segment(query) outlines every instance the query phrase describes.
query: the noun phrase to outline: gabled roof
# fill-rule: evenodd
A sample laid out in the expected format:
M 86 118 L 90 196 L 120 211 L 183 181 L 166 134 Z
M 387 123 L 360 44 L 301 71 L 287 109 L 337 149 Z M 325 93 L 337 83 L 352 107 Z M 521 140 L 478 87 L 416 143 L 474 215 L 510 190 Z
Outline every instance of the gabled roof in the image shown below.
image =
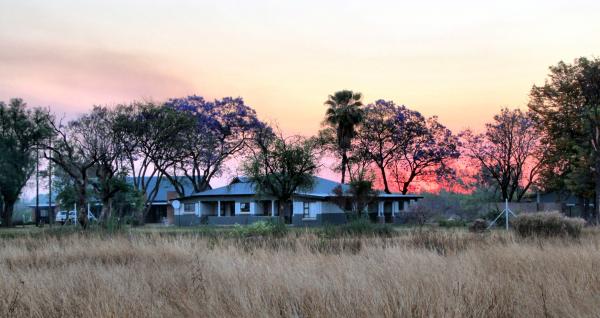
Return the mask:
M 254 195 L 256 192 L 252 184 L 247 178 L 240 177 L 234 179 L 229 185 L 200 192 L 197 192 L 190 195 L 190 197 L 201 196 L 235 196 Z
M 170 192 L 176 191 L 175 188 L 169 180 L 165 177 L 163 177 L 160 182 L 159 188 L 155 198 L 152 202 L 167 202 L 167 193 Z M 179 182 L 183 183 L 185 195 L 188 195 L 194 192 L 193 186 L 187 177 L 178 177 Z M 148 182 L 147 192 L 148 192 L 153 190 L 159 178 L 155 176 L 153 177 L 144 177 L 146 182 Z M 133 185 L 133 177 L 127 175 L 126 182 Z
M 347 184 L 344 184 L 323 178 L 319 177 L 313 177 L 314 181 L 314 187 L 309 191 L 300 191 L 295 194 L 302 195 L 323 197 L 327 197 L 332 196 L 336 187 L 341 186 L 344 192 L 348 191 L 351 187 Z
M 196 197 L 234 196 L 251 196 L 256 194 L 253 183 L 248 180 L 250 179 L 243 177 L 236 177 L 229 185 L 205 191 L 194 193 L 185 198 Z M 314 176 L 314 187 L 309 191 L 300 191 L 296 192 L 296 195 L 301 196 L 320 197 L 324 198 L 333 196 L 335 188 L 341 185 L 344 192 L 348 191 L 351 187 L 347 184 L 344 184 L 323 178 Z M 404 195 L 400 193 L 394 193 L 390 194 L 380 193 L 379 196 L 382 197 L 393 198 L 398 197 L 421 198 L 420 196 L 412 195 Z

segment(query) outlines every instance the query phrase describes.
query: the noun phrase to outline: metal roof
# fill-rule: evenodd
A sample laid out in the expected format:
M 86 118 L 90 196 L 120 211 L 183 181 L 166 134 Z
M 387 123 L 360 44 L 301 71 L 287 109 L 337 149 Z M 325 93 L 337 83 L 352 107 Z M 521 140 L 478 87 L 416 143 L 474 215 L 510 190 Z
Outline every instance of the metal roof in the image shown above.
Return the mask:
M 246 178 L 241 177 L 235 179 L 229 185 L 200 192 L 194 193 L 183 198 L 200 197 L 231 196 L 251 196 L 256 194 L 253 183 Z M 347 184 L 344 184 L 323 178 L 314 176 L 314 185 L 311 191 L 299 191 L 295 193 L 298 196 L 323 197 L 324 198 L 333 196 L 335 188 L 341 185 L 344 192 L 348 191 L 351 187 Z M 421 196 L 415 195 L 404 195 L 400 193 L 393 193 L 389 194 L 383 193 L 379 193 L 379 197 L 386 198 L 422 198 Z
M 175 188 L 169 180 L 165 177 L 163 177 L 160 182 L 159 188 L 153 203 L 162 202 L 167 202 L 167 193 L 176 191 Z M 178 177 L 179 181 L 183 184 L 185 194 L 189 194 L 193 193 L 193 186 L 187 177 Z M 144 177 L 144 181 L 148 183 L 147 191 L 151 191 L 153 190 L 158 179 L 157 177 Z M 127 175 L 126 182 L 133 185 L 133 177 Z

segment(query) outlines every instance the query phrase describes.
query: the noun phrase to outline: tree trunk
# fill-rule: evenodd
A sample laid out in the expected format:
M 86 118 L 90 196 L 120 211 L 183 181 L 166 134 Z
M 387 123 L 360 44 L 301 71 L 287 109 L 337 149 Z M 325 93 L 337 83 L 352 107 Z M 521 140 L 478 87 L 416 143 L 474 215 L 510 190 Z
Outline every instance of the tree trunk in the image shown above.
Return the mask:
M 100 219 L 103 224 L 107 224 L 107 223 L 110 219 L 112 216 L 112 198 L 106 198 L 102 200 L 102 208 L 101 212 Z
M 600 173 L 596 173 L 595 178 L 595 192 L 594 205 L 593 222 L 595 225 L 599 224 L 600 210 Z M 596 168 L 599 169 L 600 167 Z
M 407 194 L 410 185 L 416 176 L 417 175 L 413 172 L 415 171 L 411 171 L 411 173 L 408 179 L 403 183 L 402 194 Z
M 3 203 L 2 214 L 2 225 L 5 227 L 11 227 L 12 225 L 12 219 L 14 207 L 14 201 L 12 202 L 8 201 L 4 201 Z
M 509 202 L 511 202 L 511 198 L 509 198 L 508 191 L 505 187 L 502 187 L 501 191 L 502 193 L 502 202 L 503 202 L 508 199 Z
M 379 167 L 382 175 L 382 179 L 384 184 L 384 192 L 388 194 L 389 194 L 392 192 L 389 190 L 387 178 L 386 176 L 385 169 L 383 165 L 380 165 Z
M 287 210 L 286 212 L 286 206 L 287 200 L 283 200 L 279 199 L 278 201 L 279 215 L 279 219 L 284 225 L 286 222 L 286 216 L 288 212 Z
M 342 155 L 341 170 L 341 183 L 343 184 L 345 183 L 346 169 L 346 168 L 348 164 L 348 159 L 346 151 L 342 151 Z
M 145 224 L 145 222 L 146 218 L 152 207 L 152 205 L 150 201 L 142 208 L 141 214 L 137 213 L 136 217 L 138 217 L 139 224 L 141 225 Z
M 586 201 L 583 197 L 578 197 L 577 201 L 577 205 L 579 205 L 579 209 L 581 218 L 582 218 L 589 222 L 589 218 L 587 214 Z
M 85 185 L 83 186 L 79 186 L 78 200 L 77 213 L 77 220 L 79 224 L 84 228 L 82 229 L 87 229 L 88 224 L 89 222 L 88 218 L 87 209 L 86 187 Z

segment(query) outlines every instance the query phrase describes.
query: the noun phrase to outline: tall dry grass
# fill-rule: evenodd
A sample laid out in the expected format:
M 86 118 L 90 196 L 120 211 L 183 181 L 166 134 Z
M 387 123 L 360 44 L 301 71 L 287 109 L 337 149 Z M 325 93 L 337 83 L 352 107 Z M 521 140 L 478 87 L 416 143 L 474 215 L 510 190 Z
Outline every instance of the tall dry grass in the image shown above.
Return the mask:
M 600 315 L 600 233 L 588 231 L 579 239 L 521 239 L 502 233 L 475 234 L 457 231 L 411 231 L 389 238 L 366 237 L 323 238 L 311 233 L 290 234 L 281 239 L 259 238 L 238 239 L 187 235 L 117 235 L 112 237 L 93 235 L 43 236 L 0 240 L 0 316 L 7 317 L 323 317 L 583 317 Z

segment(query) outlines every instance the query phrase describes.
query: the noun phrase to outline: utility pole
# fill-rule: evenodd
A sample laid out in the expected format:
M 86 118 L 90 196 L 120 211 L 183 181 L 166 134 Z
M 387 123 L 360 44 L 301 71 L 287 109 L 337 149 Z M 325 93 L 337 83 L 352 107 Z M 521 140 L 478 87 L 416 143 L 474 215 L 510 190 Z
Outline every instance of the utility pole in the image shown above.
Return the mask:
M 505 229 L 508 230 L 509 228 L 509 216 L 512 215 L 513 217 L 517 217 L 516 216 L 510 209 L 508 203 L 508 199 L 505 199 L 505 207 L 503 211 L 493 220 L 487 228 L 488 229 L 495 225 L 497 220 L 502 216 L 506 217 L 505 218 Z
M 48 184 L 49 196 L 48 200 L 49 204 L 49 225 L 53 225 L 55 218 L 55 213 L 54 209 L 52 205 L 52 161 L 48 159 L 48 170 L 49 174 L 48 179 Z M 51 138 L 49 142 L 50 144 L 51 147 Z M 50 151 L 50 156 L 52 155 Z
M 36 206 L 35 211 L 36 225 L 39 226 L 40 224 L 39 202 L 39 148 L 36 147 Z

